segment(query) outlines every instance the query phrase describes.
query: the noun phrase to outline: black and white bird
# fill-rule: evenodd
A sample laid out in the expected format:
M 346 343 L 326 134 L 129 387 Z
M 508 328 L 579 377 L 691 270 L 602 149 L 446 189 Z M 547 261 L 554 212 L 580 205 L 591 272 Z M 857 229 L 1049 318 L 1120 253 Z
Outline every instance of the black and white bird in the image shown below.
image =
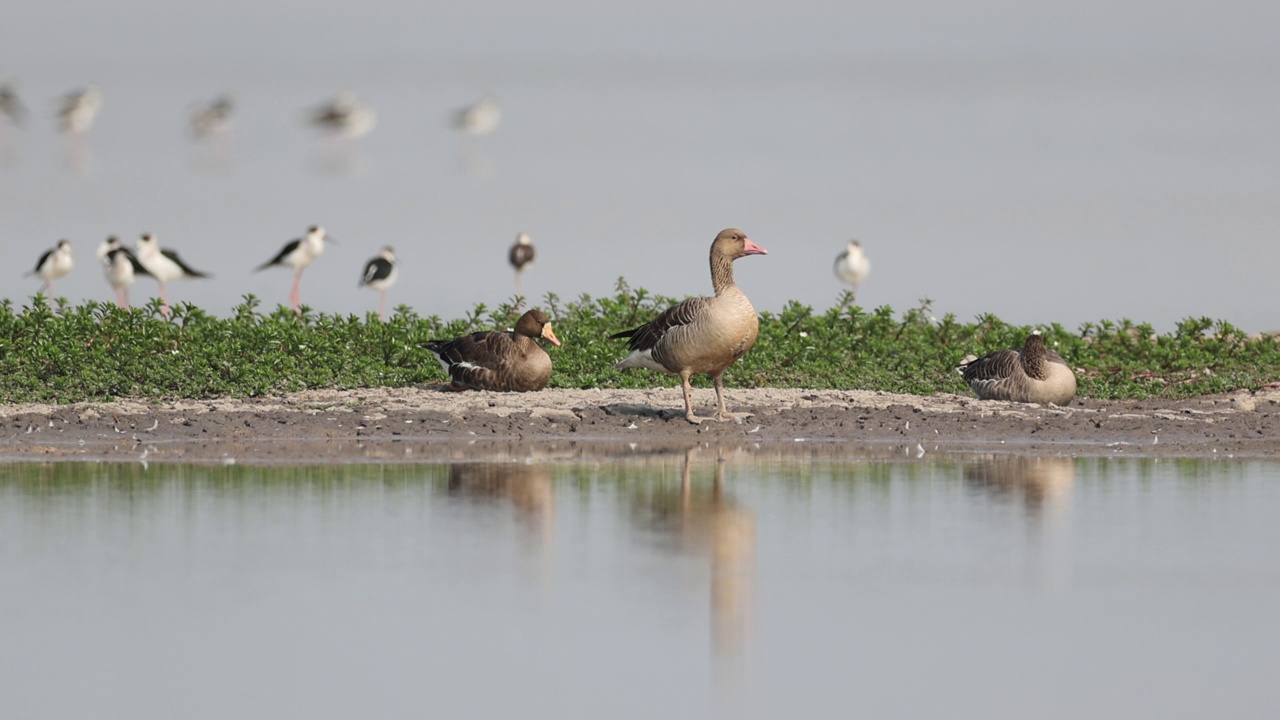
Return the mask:
M 103 104 L 103 94 L 97 86 L 91 85 L 87 88 L 69 93 L 62 98 L 57 115 L 59 119 L 61 129 L 65 132 L 75 135 L 80 135 L 88 131 L 96 119 Z
M 256 272 L 275 266 L 294 268 L 294 280 L 289 299 L 291 309 L 300 313 L 301 302 L 300 293 L 300 284 L 303 271 L 323 253 L 326 242 L 334 242 L 333 238 L 328 236 L 324 228 L 318 225 L 312 225 L 303 237 L 288 241 L 275 256 L 255 269 Z
M 369 260 L 365 265 L 359 286 L 370 288 L 379 292 L 380 296 L 379 305 L 379 319 L 385 321 L 386 313 L 387 291 L 395 282 L 397 278 L 396 260 L 392 246 L 384 246 L 380 251 L 379 255 Z
M 358 138 L 368 134 L 376 126 L 377 116 L 373 108 L 363 102 L 351 91 L 343 90 L 333 100 L 317 107 L 310 114 L 310 119 L 313 124 L 320 128 L 345 137 Z
M 515 243 L 510 247 L 508 258 L 509 262 L 515 271 L 515 292 L 516 296 L 521 296 L 521 277 L 523 272 L 532 265 L 535 259 L 536 253 L 529 234 L 521 231 L 517 236 Z
M 850 286 L 855 296 L 860 283 L 869 275 L 871 264 L 858 240 L 850 240 L 845 250 L 837 256 L 833 268 L 833 272 L 840 281 Z
M 98 249 L 98 256 L 104 267 L 104 276 L 115 292 L 117 305 L 125 310 L 130 307 L 128 292 L 138 276 L 150 274 L 129 248 L 124 246 L 116 236 L 109 236 Z
M 20 125 L 27 112 L 18 97 L 17 92 L 12 84 L 0 85 L 0 116 L 5 118 L 14 125 Z
M 192 109 L 190 117 L 190 128 L 194 138 L 200 139 L 212 134 L 225 132 L 230 126 L 234 108 L 234 100 L 230 95 L 224 94 L 207 103 L 199 104 Z
M 137 245 L 136 258 L 144 269 L 157 280 L 161 302 L 161 312 L 167 318 L 171 312 L 167 302 L 166 283 L 183 279 L 210 278 L 209 274 L 195 270 L 186 264 L 174 250 L 161 248 L 154 234 L 147 233 L 142 235 Z
M 454 118 L 454 126 L 466 134 L 473 136 L 483 136 L 492 133 L 500 124 L 502 117 L 502 111 L 495 99 L 486 96 L 476 103 L 456 111 Z
M 71 271 L 74 264 L 69 240 L 63 239 L 58 242 L 56 246 L 44 252 L 37 261 L 35 267 L 25 275 L 41 278 L 44 282 L 40 292 L 47 297 L 52 296 L 53 280 L 63 277 Z

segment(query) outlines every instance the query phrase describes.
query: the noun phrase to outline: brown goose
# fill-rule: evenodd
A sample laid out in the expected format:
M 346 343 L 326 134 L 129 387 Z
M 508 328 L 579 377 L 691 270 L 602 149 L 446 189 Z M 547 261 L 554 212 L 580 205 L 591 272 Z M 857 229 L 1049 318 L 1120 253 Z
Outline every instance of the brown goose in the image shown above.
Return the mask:
M 1039 333 L 1033 333 L 1027 339 L 1021 351 L 1012 349 L 993 352 L 979 359 L 973 356 L 966 357 L 957 369 L 980 398 L 1065 406 L 1076 394 L 1077 384 L 1074 374 L 1062 357 L 1047 347 Z
M 712 377 L 717 395 L 718 411 L 714 419 L 729 420 L 750 415 L 728 413 L 725 403 L 722 373 L 752 347 L 758 336 L 758 317 L 751 303 L 734 282 L 732 261 L 748 255 L 767 254 L 765 249 L 753 243 L 743 231 L 731 228 L 721 231 L 711 245 L 710 264 L 714 296 L 689 298 L 671 307 L 643 326 L 615 334 L 612 338 L 629 338 L 630 355 L 616 365 L 616 369 L 645 368 L 677 375 L 681 378 L 687 419 L 694 424 L 707 419 L 695 416 L 692 409 L 690 377 L 695 374 L 706 374 Z
M 451 381 L 452 387 L 457 390 L 473 389 L 506 392 L 523 392 L 541 390 L 546 386 L 552 371 L 552 361 L 544 349 L 536 342 L 536 338 L 544 338 L 556 345 L 560 345 L 548 317 L 540 310 L 532 309 L 522 315 L 518 320 L 513 331 L 491 331 L 479 332 L 450 340 L 438 340 L 427 343 L 424 347 L 434 354 Z

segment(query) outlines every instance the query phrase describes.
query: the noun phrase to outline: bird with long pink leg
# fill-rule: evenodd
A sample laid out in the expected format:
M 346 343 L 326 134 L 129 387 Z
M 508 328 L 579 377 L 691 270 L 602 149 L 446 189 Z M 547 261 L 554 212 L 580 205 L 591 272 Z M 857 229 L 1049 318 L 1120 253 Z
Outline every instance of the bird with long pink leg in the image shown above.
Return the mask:
M 111 236 L 98 248 L 98 256 L 104 267 L 104 276 L 115 292 L 117 306 L 127 310 L 130 306 L 128 295 L 129 288 L 134 284 L 137 276 L 150 274 L 140 263 L 134 253 L 115 236 Z
M 211 278 L 209 274 L 194 269 L 185 263 L 176 251 L 165 248 L 161 248 L 155 235 L 148 233 L 141 236 L 137 244 L 136 256 L 140 265 L 157 280 L 161 305 L 161 312 L 167 319 L 172 313 L 167 301 L 166 284 L 175 280 L 203 278 Z
M 360 282 L 360 286 L 367 287 L 378 291 L 380 296 L 379 305 L 379 319 L 385 322 L 386 317 L 387 291 L 397 278 L 396 261 L 393 248 L 389 246 L 384 246 L 377 257 L 372 258 L 366 264 Z
M 336 242 L 333 237 L 328 236 L 324 228 L 313 224 L 302 238 L 294 239 L 286 243 L 274 257 L 256 268 L 255 272 L 277 266 L 294 268 L 294 280 L 289 299 L 291 309 L 296 313 L 300 313 L 301 302 L 300 287 L 303 271 L 323 253 L 326 242 Z
M 62 239 L 54 248 L 45 251 L 38 260 L 34 268 L 25 275 L 38 277 L 44 281 L 40 291 L 47 298 L 52 296 L 53 280 L 63 277 L 70 272 L 74 264 L 69 240 Z

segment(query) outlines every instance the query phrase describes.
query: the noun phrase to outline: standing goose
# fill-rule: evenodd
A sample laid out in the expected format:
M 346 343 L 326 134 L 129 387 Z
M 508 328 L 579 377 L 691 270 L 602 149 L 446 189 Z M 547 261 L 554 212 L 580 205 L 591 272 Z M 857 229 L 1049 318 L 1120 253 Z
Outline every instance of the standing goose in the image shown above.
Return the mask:
M 98 255 L 104 266 L 104 274 L 109 284 L 115 292 L 117 305 L 125 310 L 129 308 L 128 290 L 134 283 L 138 275 L 149 275 L 148 271 L 141 264 L 131 250 L 123 245 L 116 236 L 110 236 L 99 248 Z
M 37 261 L 35 267 L 25 275 L 39 277 L 45 282 L 39 291 L 47 297 L 52 296 L 53 280 L 66 276 L 72 269 L 74 264 L 69 240 L 61 239 L 54 248 L 45 251 Z
M 1077 384 L 1074 374 L 1062 357 L 1046 346 L 1041 335 L 1036 332 L 1029 335 L 1021 351 L 1012 349 L 995 351 L 979 359 L 971 355 L 966 357 L 957 369 L 979 398 L 1066 406 L 1076 394 Z
M 396 260 L 392 246 L 384 246 L 377 257 L 370 259 L 366 264 L 360 282 L 360 286 L 367 287 L 378 291 L 380 295 L 379 306 L 379 319 L 385 322 L 386 310 L 386 291 L 393 285 L 397 278 Z
M 456 390 L 472 389 L 505 392 L 524 392 L 540 390 L 546 386 L 552 371 L 551 358 L 536 340 L 543 337 L 557 346 L 561 344 L 554 332 L 550 320 L 540 309 L 530 309 L 519 318 L 513 331 L 493 331 L 479 332 L 450 340 L 438 340 L 427 343 L 424 347 L 434 354 L 451 381 L 452 388 Z
M 256 272 L 275 266 L 287 266 L 295 269 L 294 281 L 290 294 L 290 307 L 295 313 L 300 312 L 301 301 L 300 296 L 300 284 L 303 271 L 324 251 L 326 241 L 334 242 L 333 238 L 329 237 L 322 226 L 314 225 L 307 230 L 306 236 L 288 241 L 275 256 L 255 269 Z
M 519 232 L 515 242 L 510 248 L 508 258 L 511 265 L 515 271 L 515 292 L 517 296 L 521 295 L 521 286 L 520 282 L 522 274 L 533 263 L 536 253 L 529 234 L 525 232 Z
M 749 415 L 729 413 L 726 409 L 722 376 L 726 369 L 750 350 L 758 336 L 758 317 L 749 300 L 735 284 L 732 265 L 735 260 L 748 255 L 767 254 L 765 249 L 753 243 L 742 230 L 730 228 L 720 232 L 711 245 L 710 264 L 714 296 L 687 299 L 669 308 L 647 324 L 634 329 L 614 334 L 611 338 L 629 338 L 630 355 L 616 365 L 616 369 L 645 368 L 677 375 L 681 378 L 687 421 L 697 424 L 708 418 L 696 417 L 692 410 L 690 377 L 695 374 L 706 374 L 712 376 L 717 396 L 718 411 L 714 419 L 725 421 Z
M 186 264 L 174 250 L 161 248 L 156 237 L 150 233 L 142 235 L 137 245 L 136 259 L 146 271 L 157 280 L 161 302 L 161 313 L 168 318 L 171 312 L 167 302 L 165 284 L 179 279 L 210 278 L 208 274 L 195 270 Z
M 860 284 L 869 274 L 871 265 L 859 241 L 850 240 L 844 252 L 838 255 L 834 263 L 833 272 L 841 282 L 851 286 L 852 291 L 855 295 Z

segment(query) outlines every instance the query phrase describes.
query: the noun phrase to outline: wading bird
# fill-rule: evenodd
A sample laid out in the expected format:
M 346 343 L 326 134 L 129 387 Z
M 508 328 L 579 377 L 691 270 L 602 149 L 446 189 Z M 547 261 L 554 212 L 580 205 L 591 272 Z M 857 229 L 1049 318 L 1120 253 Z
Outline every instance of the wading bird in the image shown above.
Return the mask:
M 311 122 L 320 128 L 345 137 L 358 138 L 368 134 L 376 126 L 377 118 L 376 112 L 350 91 L 344 90 L 328 103 L 319 106 L 310 113 Z
M 45 251 L 37 261 L 34 268 L 25 275 L 41 278 L 44 282 L 39 292 L 48 297 L 52 296 L 53 280 L 63 277 L 71 271 L 74 265 L 70 243 L 67 239 L 61 239 L 55 247 Z
M 841 282 L 851 286 L 852 292 L 855 296 L 861 282 L 869 275 L 871 264 L 858 240 L 850 240 L 845 250 L 837 256 L 832 271 Z
M 167 301 L 166 284 L 176 280 L 212 277 L 206 273 L 195 270 L 186 264 L 175 250 L 161 248 L 155 235 L 148 233 L 142 235 L 137 244 L 136 258 L 146 272 L 157 280 L 161 305 L 161 312 L 166 318 L 170 316 L 171 310 Z
M 256 268 L 256 272 L 275 266 L 294 268 L 294 280 L 289 299 L 291 309 L 300 313 L 301 300 L 300 287 L 302 273 L 324 250 L 326 242 L 335 242 L 333 238 L 329 237 L 322 226 L 312 225 L 302 238 L 294 239 L 286 243 L 274 257 Z
M 385 321 L 386 314 L 387 290 L 393 285 L 397 278 L 396 260 L 392 246 L 384 246 L 377 257 L 370 259 L 365 265 L 359 286 L 368 287 L 379 292 L 379 319 Z
M 485 97 L 476 103 L 456 111 L 454 118 L 454 126 L 466 134 L 473 136 L 484 136 L 490 134 L 499 126 L 502 116 L 501 108 L 493 98 Z
M 130 249 L 124 246 L 116 236 L 111 236 L 99 247 L 98 256 L 104 267 L 104 276 L 115 292 L 117 305 L 127 310 L 130 306 L 128 295 L 129 289 L 134 283 L 138 275 L 150 275 Z
M 57 115 L 59 119 L 61 128 L 64 132 L 74 135 L 80 135 L 88 131 L 92 126 L 103 104 L 103 94 L 96 86 L 91 85 L 87 88 L 69 93 L 62 98 Z
M 521 296 L 521 281 L 522 273 L 534 263 L 536 252 L 529 234 L 521 231 L 517 236 L 515 243 L 511 246 L 508 256 L 509 262 L 514 269 L 515 275 L 514 289 L 517 296 Z
M 766 250 L 752 242 L 743 231 L 731 228 L 720 232 L 711 245 L 710 264 L 714 296 L 690 298 L 671 307 L 646 324 L 632 330 L 617 333 L 611 338 L 629 338 L 630 354 L 616 365 L 616 369 L 645 368 L 676 375 L 681 378 L 686 418 L 690 423 L 700 423 L 706 419 L 695 415 L 692 407 L 690 378 L 696 374 L 708 374 L 713 380 L 717 398 L 717 420 L 735 420 L 750 415 L 729 413 L 726 408 L 722 375 L 726 369 L 751 349 L 758 336 L 758 317 L 751 303 L 734 281 L 733 261 L 749 255 L 767 254 Z

